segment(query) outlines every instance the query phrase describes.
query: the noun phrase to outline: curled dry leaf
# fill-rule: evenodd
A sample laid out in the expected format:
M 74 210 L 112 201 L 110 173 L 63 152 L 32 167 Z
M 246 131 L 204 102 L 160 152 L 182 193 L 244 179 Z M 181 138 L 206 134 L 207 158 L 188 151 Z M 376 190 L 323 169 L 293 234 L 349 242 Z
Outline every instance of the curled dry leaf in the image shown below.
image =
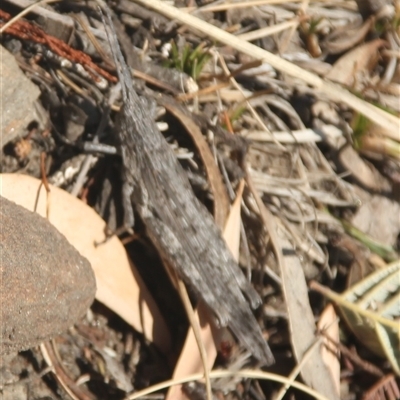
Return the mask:
M 102 245 L 95 247 L 94 242 L 101 242 L 104 238 L 105 223 L 94 210 L 73 196 L 61 189 L 51 186 L 49 220 L 83 256 L 89 260 L 95 273 L 97 288 L 96 299 L 104 304 L 121 317 L 149 340 L 153 342 L 166 353 L 170 346 L 170 336 L 165 323 L 154 301 L 140 277 L 134 266 L 129 260 L 123 246 L 117 237 L 113 237 Z M 46 193 L 39 179 L 20 174 L 1 174 L 0 179 L 2 196 L 32 211 L 37 211 L 41 216 L 46 216 Z
M 327 37 L 323 44 L 326 51 L 331 54 L 338 54 L 350 49 L 362 41 L 368 33 L 375 20 L 371 18 L 364 22 L 361 26 L 357 23 L 357 21 L 349 26 L 344 27 L 341 29 L 337 29 L 331 34 Z
M 333 66 L 326 76 L 328 79 L 347 86 L 353 86 L 357 81 L 357 75 L 360 73 L 370 71 L 376 64 L 379 55 L 378 50 L 386 44 L 385 40 L 379 39 L 361 45 L 348 52 L 339 59 Z
M 338 157 L 340 163 L 344 169 L 351 173 L 354 178 L 367 188 L 379 193 L 390 190 L 390 186 L 388 182 L 372 164 L 363 159 L 353 147 L 348 145 L 341 148 Z

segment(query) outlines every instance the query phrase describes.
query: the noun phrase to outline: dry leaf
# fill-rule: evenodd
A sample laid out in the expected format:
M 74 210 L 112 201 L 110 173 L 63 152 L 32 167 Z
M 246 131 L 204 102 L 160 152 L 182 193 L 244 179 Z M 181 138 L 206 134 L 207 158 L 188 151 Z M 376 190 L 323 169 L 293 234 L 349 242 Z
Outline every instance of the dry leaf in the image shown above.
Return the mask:
M 328 79 L 347 86 L 353 86 L 356 81 L 358 73 L 371 70 L 378 60 L 378 49 L 386 44 L 385 40 L 379 39 L 361 45 L 348 52 L 339 59 L 333 66 L 326 76 Z
M 289 323 L 293 352 L 298 363 L 302 362 L 303 358 L 307 356 L 307 352 L 316 340 L 314 316 L 309 303 L 308 290 L 304 274 L 303 267 L 296 253 L 295 249 L 287 239 L 280 237 L 279 240 L 281 249 L 284 255 L 284 262 L 281 266 L 281 273 L 283 288 L 289 319 Z M 312 350 L 301 369 L 301 375 L 306 384 L 319 392 L 327 398 L 331 400 L 339 400 L 339 396 L 336 392 L 336 385 L 333 378 L 324 362 L 321 352 L 321 347 Z
M 337 28 L 325 39 L 323 44 L 324 50 L 331 54 L 338 54 L 349 50 L 355 46 L 363 41 L 374 23 L 374 19 L 370 18 L 360 25 L 357 21 L 355 21 L 349 25 Z
M 340 395 L 340 365 L 338 351 L 337 347 L 332 343 L 339 343 L 340 340 L 339 335 L 339 327 L 338 318 L 332 304 L 328 304 L 323 311 L 317 325 L 319 331 L 323 331 L 325 335 L 329 337 L 332 341 L 330 341 L 326 338 L 324 338 L 324 346 L 322 347 L 321 354 L 322 360 L 329 370 L 336 388 L 336 393 Z
M 242 196 L 244 188 L 244 183 L 243 179 L 240 183 L 237 195 L 235 200 L 231 208 L 230 213 L 225 226 L 223 236 L 227 244 L 235 259 L 235 260 L 239 260 L 240 235 L 241 217 L 241 208 Z
M 104 238 L 105 223 L 94 210 L 62 189 L 51 186 L 49 220 L 83 256 L 89 260 L 95 273 L 97 288 L 96 299 L 103 303 L 151 341 L 164 352 L 168 352 L 170 345 L 170 335 L 165 323 L 153 299 L 140 277 L 134 266 L 130 263 L 123 246 L 117 237 L 113 237 L 102 245 L 95 247 L 94 242 L 101 242 Z M 46 216 L 46 193 L 40 180 L 26 175 L 18 174 L 1 174 L 1 194 L 6 198 L 32 211 L 37 211 L 41 216 Z
M 351 219 L 351 223 L 358 229 L 367 235 L 380 242 L 391 245 L 395 245 L 400 229 L 400 205 L 398 201 L 387 196 L 369 192 L 359 187 L 355 187 L 355 193 L 360 201 L 361 205 Z
M 354 178 L 367 188 L 377 192 L 383 192 L 391 189 L 388 182 L 372 164 L 366 162 L 351 145 L 347 145 L 340 150 L 339 156 L 339 162 L 342 164 L 343 168 L 350 172 Z

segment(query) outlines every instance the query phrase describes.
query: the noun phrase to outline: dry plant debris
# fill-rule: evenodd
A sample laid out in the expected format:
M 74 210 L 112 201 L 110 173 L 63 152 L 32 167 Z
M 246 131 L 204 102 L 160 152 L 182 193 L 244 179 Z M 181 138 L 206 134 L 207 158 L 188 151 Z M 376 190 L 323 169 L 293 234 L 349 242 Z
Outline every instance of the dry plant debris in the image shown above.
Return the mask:
M 41 115 L 24 122 L 25 133 L 10 141 L 2 125 L 1 194 L 32 210 L 40 177 L 50 191 L 49 202 L 43 195 L 37 206 L 94 267 L 98 289 L 95 303 L 82 321 L 49 344 L 4 361 L 0 374 L 1 390 L 14 384 L 19 398 L 39 397 L 84 399 L 135 398 L 152 392 L 152 386 L 173 377 L 181 383 L 174 390 L 160 384 L 157 388 L 169 399 L 210 397 L 201 378 L 206 367 L 213 398 L 302 399 L 308 394 L 318 399 L 393 399 L 399 391 L 398 365 L 393 358 L 398 350 L 399 288 L 394 282 L 384 282 L 385 273 L 398 266 L 400 239 L 400 66 L 400 4 L 396 1 L 282 1 L 278 0 L 208 1 L 117 0 L 109 3 L 119 43 L 134 77 L 135 92 L 149 100 L 149 118 L 154 118 L 187 174 L 194 192 L 213 215 L 233 253 L 264 302 L 255 314 L 277 362 L 264 373 L 243 350 L 227 329 L 217 329 L 209 312 L 189 292 L 195 311 L 190 319 L 200 321 L 201 338 L 207 351 L 207 361 L 202 363 L 192 327 L 188 327 L 185 311 L 140 218 L 136 218 L 133 235 L 126 234 L 95 247 L 104 237 L 104 219 L 111 231 L 121 226 L 123 214 L 121 200 L 121 160 L 118 153 L 116 115 L 122 104 L 109 45 L 96 1 L 72 3 L 59 2 L 37 8 L 2 31 L 2 43 L 40 92 Z M 352 320 L 363 321 L 359 330 L 340 316 L 348 305 L 340 302 L 343 297 L 351 306 L 373 298 L 363 307 L 378 316 L 372 345 L 355 331 L 367 331 L 374 317 L 357 319 L 359 309 L 352 309 Z M 21 0 L 4 0 L 0 12 L 1 27 L 27 5 Z M 312 287 L 328 295 L 337 312 L 307 284 L 313 279 Z M 21 115 L 30 115 L 34 106 L 26 105 Z M 184 383 L 188 375 L 194 375 L 197 382 Z M 59 37 L 53 21 L 61 21 Z M 381 309 L 390 309 L 382 323 Z M 378 356 L 372 352 L 380 337 Z M 361 296 L 354 292 L 368 284 Z M 21 294 L 27 286 L 21 281 Z

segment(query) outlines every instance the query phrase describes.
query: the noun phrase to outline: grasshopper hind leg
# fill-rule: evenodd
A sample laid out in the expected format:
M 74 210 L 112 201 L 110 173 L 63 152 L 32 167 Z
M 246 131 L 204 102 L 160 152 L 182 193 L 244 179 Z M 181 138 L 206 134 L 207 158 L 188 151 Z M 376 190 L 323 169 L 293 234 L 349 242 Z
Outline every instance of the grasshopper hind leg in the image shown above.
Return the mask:
M 132 198 L 131 200 L 133 190 L 131 185 L 123 182 L 122 191 L 123 220 L 123 225 L 111 230 L 107 225 L 104 230 L 105 236 L 104 240 L 94 242 L 95 247 L 99 246 L 105 243 L 114 236 L 120 236 L 126 233 L 134 235 L 133 227 L 135 222 L 134 217 L 134 213 L 132 205 Z

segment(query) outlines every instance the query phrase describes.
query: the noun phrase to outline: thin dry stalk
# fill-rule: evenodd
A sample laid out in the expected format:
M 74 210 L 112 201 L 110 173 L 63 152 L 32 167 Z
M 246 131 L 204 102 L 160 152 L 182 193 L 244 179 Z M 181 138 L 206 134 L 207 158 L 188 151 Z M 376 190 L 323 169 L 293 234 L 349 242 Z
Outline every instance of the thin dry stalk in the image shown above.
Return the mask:
M 237 377 L 255 379 L 268 380 L 285 384 L 289 381 L 286 377 L 279 375 L 258 370 L 243 369 L 238 371 L 216 370 L 210 372 L 210 377 L 213 379 L 231 377 Z M 169 380 L 152 386 L 146 389 L 129 394 L 124 400 L 134 400 L 148 395 L 175 385 L 178 385 L 198 380 L 202 378 L 203 374 L 195 374 L 179 380 Z M 312 396 L 317 400 L 328 400 L 327 398 L 316 391 L 301 383 L 296 381 L 291 382 L 292 387 Z

